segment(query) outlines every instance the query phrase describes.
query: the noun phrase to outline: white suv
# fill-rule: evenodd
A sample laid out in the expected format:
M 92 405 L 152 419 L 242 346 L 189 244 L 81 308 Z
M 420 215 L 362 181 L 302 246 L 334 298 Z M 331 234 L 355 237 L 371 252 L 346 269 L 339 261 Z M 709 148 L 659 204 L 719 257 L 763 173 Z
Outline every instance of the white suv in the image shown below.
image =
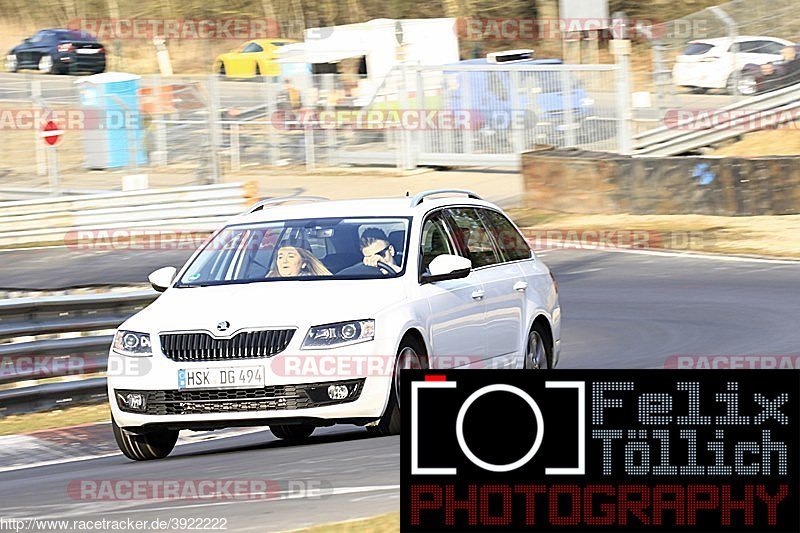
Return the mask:
M 279 438 L 300 440 L 310 436 L 315 427 L 344 423 L 363 425 L 379 435 L 400 432 L 399 369 L 404 368 L 548 368 L 557 365 L 560 348 L 560 310 L 556 283 L 549 269 L 536 258 L 518 228 L 496 206 L 465 190 L 428 191 L 412 197 L 342 201 L 295 198 L 260 202 L 216 232 L 178 272 L 172 266 L 155 271 L 148 279 L 163 295 L 118 328 L 109 356 L 109 367 L 128 370 L 109 373 L 108 388 L 116 440 L 126 456 L 139 460 L 168 456 L 181 429 L 206 430 L 233 426 L 266 425 Z

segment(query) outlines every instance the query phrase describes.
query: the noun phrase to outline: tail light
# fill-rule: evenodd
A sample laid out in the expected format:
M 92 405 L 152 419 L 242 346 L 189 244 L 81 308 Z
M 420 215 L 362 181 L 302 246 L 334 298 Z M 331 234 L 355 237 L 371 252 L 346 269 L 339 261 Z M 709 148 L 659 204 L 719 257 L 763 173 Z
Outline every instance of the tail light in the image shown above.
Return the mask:
M 105 53 L 105 48 L 102 47 L 98 49 L 98 53 Z
M 71 52 L 75 50 L 74 44 L 70 43 L 60 43 L 62 44 L 57 45 L 57 51 L 60 52 Z
M 555 289 L 556 293 L 558 293 L 558 283 L 552 271 L 549 272 L 549 273 Z

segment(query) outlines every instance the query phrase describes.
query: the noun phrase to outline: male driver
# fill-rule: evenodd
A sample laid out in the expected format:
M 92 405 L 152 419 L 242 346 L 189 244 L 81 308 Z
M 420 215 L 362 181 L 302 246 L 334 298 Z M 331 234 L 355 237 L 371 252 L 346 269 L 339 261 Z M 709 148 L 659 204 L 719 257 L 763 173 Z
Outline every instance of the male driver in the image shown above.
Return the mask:
M 397 272 L 401 270 L 400 266 L 396 264 L 394 256 L 395 252 L 394 246 L 390 243 L 386 234 L 383 230 L 377 227 L 369 227 L 364 230 L 360 239 L 360 247 L 363 257 L 362 263 L 357 264 L 340 271 L 339 274 L 348 275 L 371 274 L 378 268 L 378 262 L 385 264 Z M 380 269 L 382 273 L 387 274 L 384 269 Z
M 392 268 L 398 273 L 402 268 L 395 263 L 395 248 L 388 240 L 386 233 L 382 229 L 375 227 L 369 227 L 363 232 L 360 241 L 360 245 L 361 251 L 364 256 L 363 263 L 364 265 L 377 268 L 379 260 Z

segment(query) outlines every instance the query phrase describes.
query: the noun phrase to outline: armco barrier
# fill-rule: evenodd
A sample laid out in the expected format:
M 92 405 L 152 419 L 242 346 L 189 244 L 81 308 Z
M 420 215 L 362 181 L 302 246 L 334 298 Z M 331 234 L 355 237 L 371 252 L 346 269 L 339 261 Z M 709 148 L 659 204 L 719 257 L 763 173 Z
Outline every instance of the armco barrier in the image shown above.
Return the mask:
M 256 199 L 257 192 L 255 183 L 233 183 L 225 184 L 107 193 L 44 198 L 29 200 L 0 202 L 0 247 L 35 245 L 62 245 L 69 236 L 80 230 L 159 228 L 167 228 L 176 230 L 211 229 L 229 217 L 240 213 Z
M 61 338 L 48 338 L 14 343 L 0 344 L 0 385 L 14 384 L 19 386 L 0 391 L 0 416 L 49 408 L 105 397 L 105 377 L 96 377 L 96 373 L 105 371 L 112 336 L 106 333 L 96 333 L 88 336 Z M 0 301 L 0 341 L 35 335 L 49 335 L 82 332 L 100 332 L 114 329 L 127 318 L 156 299 L 158 293 L 151 290 L 142 291 L 38 298 L 24 298 Z M 37 384 L 33 381 L 48 378 L 63 378 L 68 375 L 71 381 Z M 28 380 L 34 384 L 26 386 Z
M 749 158 L 733 157 L 633 157 L 597 152 L 567 151 L 551 151 L 522 154 L 526 207 L 576 213 L 699 214 L 726 216 L 800 214 L 800 157 L 785 156 Z

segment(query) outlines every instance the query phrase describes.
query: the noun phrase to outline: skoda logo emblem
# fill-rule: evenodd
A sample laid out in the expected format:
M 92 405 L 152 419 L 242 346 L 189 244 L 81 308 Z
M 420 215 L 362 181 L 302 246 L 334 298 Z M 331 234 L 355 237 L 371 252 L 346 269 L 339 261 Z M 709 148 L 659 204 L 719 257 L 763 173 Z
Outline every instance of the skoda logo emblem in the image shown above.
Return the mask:
M 221 321 L 216 325 L 216 329 L 221 332 L 223 332 L 229 329 L 230 325 L 231 324 L 227 321 Z

